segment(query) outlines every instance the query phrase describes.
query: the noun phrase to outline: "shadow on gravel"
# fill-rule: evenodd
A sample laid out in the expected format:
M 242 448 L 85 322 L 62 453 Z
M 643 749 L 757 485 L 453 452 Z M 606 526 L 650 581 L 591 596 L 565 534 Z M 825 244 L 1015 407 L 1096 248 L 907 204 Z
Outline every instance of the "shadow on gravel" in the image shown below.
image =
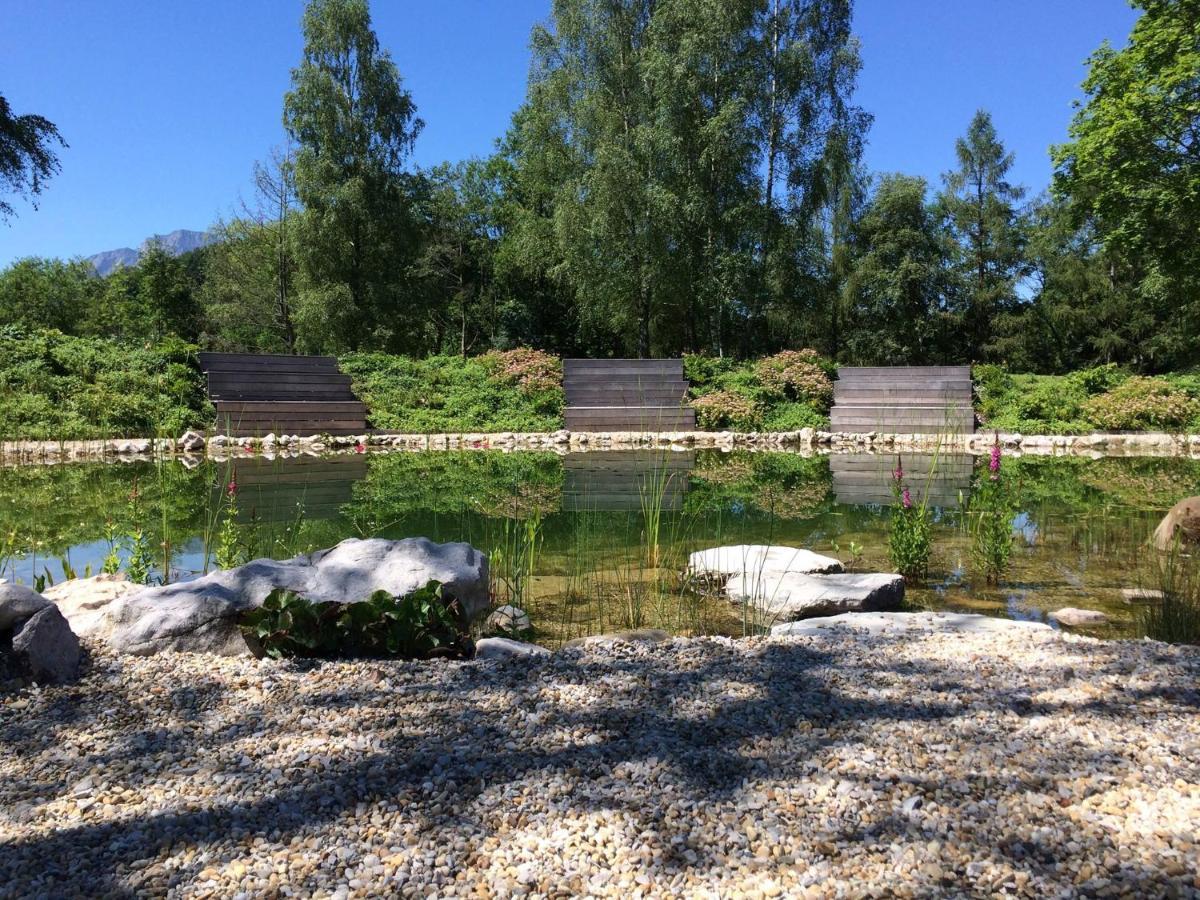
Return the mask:
M 746 798 L 756 781 L 826 778 L 826 767 L 879 741 L 902 741 L 914 723 L 939 724 L 946 739 L 972 740 L 971 695 L 961 684 L 979 675 L 956 667 L 967 663 L 907 662 L 882 648 L 867 666 L 852 664 L 807 642 L 764 644 L 750 656 L 714 640 L 692 655 L 664 649 L 648 656 L 560 654 L 556 661 L 520 660 L 510 665 L 454 664 L 434 669 L 417 664 L 379 663 L 377 675 L 343 691 L 327 691 L 320 664 L 295 664 L 273 677 L 295 693 L 278 695 L 290 710 L 269 702 L 200 728 L 220 699 L 221 683 L 166 687 L 156 695 L 104 697 L 101 707 L 153 708 L 168 724 L 125 735 L 106 725 L 101 709 L 77 708 L 57 719 L 68 693 L 42 710 L 0 724 L 0 745 L 5 756 L 26 753 L 46 740 L 68 741 L 72 730 L 94 726 L 94 746 L 74 768 L 133 758 L 151 746 L 171 764 L 159 773 L 142 767 L 126 783 L 138 787 L 171 776 L 170 766 L 195 765 L 252 730 L 281 745 L 311 737 L 300 716 L 354 715 L 344 734 L 370 730 L 383 747 L 334 762 L 321 773 L 267 784 L 267 792 L 213 802 L 188 797 L 193 809 L 74 826 L 0 844 L 0 897 L 31 893 L 125 895 L 145 888 L 143 862 L 170 855 L 182 842 L 199 848 L 261 834 L 277 847 L 356 811 L 360 804 L 394 803 L 405 821 L 455 838 L 469 829 L 492 833 L 513 809 L 504 792 L 519 785 L 538 791 L 550 775 L 567 778 L 573 790 L 554 801 L 557 814 L 625 810 L 664 847 L 665 866 L 699 871 L 723 865 L 694 841 L 695 822 L 666 817 L 662 793 L 681 794 L 716 809 Z M 1122 721 L 1134 703 L 1142 714 L 1195 715 L 1195 684 L 1182 681 L 1079 705 L 1038 702 L 1016 690 L 999 701 L 1016 732 L 1033 717 L 1069 713 Z M 1053 792 L 1055 784 L 1098 769 L 1116 776 L 1140 767 L 1124 745 L 1095 747 L 1065 735 L 1039 759 L 1039 771 L 1025 770 L 1013 759 L 1010 790 Z M 929 837 L 918 812 L 890 808 L 869 828 L 838 826 L 812 838 L 812 858 L 838 856 L 815 848 L 828 842 L 910 843 L 919 849 Z M 1054 856 L 1015 838 L 999 843 L 964 832 L 962 850 L 980 859 L 999 859 L 1016 871 L 1054 878 Z M 912 747 L 928 761 L 897 780 L 922 797 L 959 790 L 930 746 Z M 1102 645 L 1080 645 L 1080 661 L 1092 672 L 1119 677 L 1127 665 Z M 187 884 L 204 867 L 240 857 L 236 849 L 173 869 L 170 885 Z M 1122 875 L 1154 893 L 1167 887 L 1164 874 L 1138 870 L 1126 854 Z M 1049 688 L 1078 676 L 1061 665 L 1049 663 L 1032 675 Z M 266 749 L 235 776 L 248 786 L 273 765 Z M 968 779 L 969 791 L 994 800 L 1004 792 L 993 778 Z M 1119 848 L 1103 841 L 1081 851 L 1096 861 Z M 454 797 L 452 807 L 431 796 L 445 789 Z M 1056 808 L 1046 821 L 1070 825 Z M 48 797 L 69 785 L 45 785 Z M 520 734 L 533 721 L 530 739 Z

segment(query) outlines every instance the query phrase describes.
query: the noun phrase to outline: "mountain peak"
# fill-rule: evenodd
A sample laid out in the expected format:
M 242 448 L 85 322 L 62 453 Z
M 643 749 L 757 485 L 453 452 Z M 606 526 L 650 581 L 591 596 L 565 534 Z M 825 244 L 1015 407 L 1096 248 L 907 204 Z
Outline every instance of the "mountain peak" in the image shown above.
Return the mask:
M 159 246 L 171 255 L 175 257 L 215 242 L 218 238 L 214 231 L 196 231 L 184 229 L 178 229 L 168 233 L 152 235 L 142 242 L 138 249 L 125 247 L 101 252 L 87 258 L 99 276 L 106 276 L 119 267 L 136 265 L 144 253 L 152 246 Z

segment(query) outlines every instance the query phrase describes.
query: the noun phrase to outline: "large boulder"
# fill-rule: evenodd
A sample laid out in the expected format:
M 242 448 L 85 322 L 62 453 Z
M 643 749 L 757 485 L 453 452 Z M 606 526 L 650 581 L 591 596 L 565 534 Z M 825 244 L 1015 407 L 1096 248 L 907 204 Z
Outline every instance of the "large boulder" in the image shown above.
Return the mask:
M 405 595 L 433 580 L 444 584 L 446 593 L 458 599 L 468 619 L 475 619 L 489 607 L 487 556 L 465 543 L 437 544 L 423 537 L 400 540 L 348 539 L 333 548 L 283 561 L 263 559 L 187 582 L 143 590 L 120 599 L 110 607 L 111 645 L 116 651 L 144 655 L 170 650 L 239 655 L 251 652 L 237 623 L 241 613 L 259 606 L 276 588 L 291 591 L 313 602 L 358 602 L 381 590 L 397 596 Z
M 66 580 L 46 589 L 42 596 L 54 603 L 70 624 L 72 630 L 76 635 L 104 640 L 110 636 L 111 622 L 107 614 L 113 603 L 130 594 L 144 590 L 144 586 L 130 582 L 124 574 L 103 574 L 92 577 Z
M 766 572 L 808 574 L 840 573 L 844 570 L 841 562 L 834 558 L 818 554 L 806 549 L 776 545 L 734 545 L 712 548 L 692 553 L 689 557 L 688 570 L 695 575 L 711 578 L 754 575 Z
M 0 582 L 0 633 L 11 632 L 17 626 L 51 604 L 46 598 L 29 588 L 22 585 L 5 582 Z
M 904 579 L 901 575 L 879 573 L 811 575 L 799 573 L 766 571 L 732 576 L 726 584 L 726 592 L 731 600 L 751 605 L 770 617 L 791 620 L 853 612 L 876 611 L 895 609 L 901 605 L 905 592 Z
M 40 684 L 56 684 L 74 680 L 78 675 L 81 656 L 80 645 L 67 620 L 57 608 L 49 604 L 24 622 L 12 637 L 12 654 L 18 670 L 26 673 Z
M 1181 500 L 1170 509 L 1158 526 L 1152 536 L 1152 543 L 1159 551 L 1168 551 L 1178 542 L 1185 545 L 1192 544 L 1200 544 L 1200 495 Z

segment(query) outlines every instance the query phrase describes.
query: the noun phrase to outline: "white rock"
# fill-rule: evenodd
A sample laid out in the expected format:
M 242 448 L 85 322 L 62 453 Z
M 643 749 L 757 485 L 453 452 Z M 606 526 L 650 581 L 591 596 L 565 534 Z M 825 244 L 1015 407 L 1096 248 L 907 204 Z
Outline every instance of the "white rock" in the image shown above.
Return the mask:
M 475 658 L 481 660 L 499 660 L 515 658 L 530 658 L 550 655 L 550 651 L 538 645 L 502 637 L 490 637 L 479 640 L 475 646 L 476 654 Z
M 437 544 L 422 537 L 401 540 L 347 539 L 333 548 L 286 561 L 263 559 L 188 582 L 146 589 L 124 597 L 110 606 L 111 646 L 117 651 L 145 655 L 169 649 L 235 655 L 250 653 L 236 621 L 242 612 L 257 607 L 277 587 L 293 592 L 313 602 L 359 602 L 380 589 L 400 597 L 434 580 L 442 583 L 448 593 L 459 600 L 468 619 L 477 618 L 488 606 L 488 557 L 466 543 Z
M 984 615 L 941 612 L 863 612 L 816 618 L 778 624 L 771 628 L 771 634 L 777 636 L 796 636 L 819 635 L 831 629 L 851 629 L 873 635 L 893 633 L 928 632 L 949 633 L 1004 633 L 1011 632 L 1053 634 L 1053 629 L 1044 623 L 1006 619 Z
M 1069 627 L 1079 627 L 1101 625 L 1109 620 L 1104 612 L 1067 607 L 1050 613 L 1049 617 L 1060 624 Z
M 111 625 L 106 614 L 112 603 L 130 594 L 143 590 L 144 586 L 130 582 L 124 574 L 103 574 L 88 578 L 66 580 L 46 589 L 42 596 L 54 603 L 66 618 L 75 634 L 81 636 L 107 639 L 111 630 Z
M 749 603 L 769 615 L 791 619 L 835 615 L 841 613 L 892 609 L 900 605 L 904 597 L 904 579 L 901 575 L 883 573 L 812 575 L 766 571 L 760 574 L 735 575 L 726 583 L 726 594 L 735 602 Z
M 706 549 L 689 555 L 688 570 L 696 575 L 716 576 L 752 575 L 765 572 L 813 574 L 843 572 L 842 563 L 834 558 L 817 554 L 807 549 L 776 545 L 735 545 Z

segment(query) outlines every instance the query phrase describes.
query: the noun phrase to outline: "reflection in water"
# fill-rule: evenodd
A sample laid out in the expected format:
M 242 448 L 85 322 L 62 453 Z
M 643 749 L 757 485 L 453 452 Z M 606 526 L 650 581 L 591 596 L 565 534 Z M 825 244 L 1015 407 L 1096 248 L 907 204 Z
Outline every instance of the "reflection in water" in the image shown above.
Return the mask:
M 602 451 L 559 457 L 551 453 L 434 452 L 205 463 L 192 472 L 175 463 L 0 468 L 0 576 L 31 583 L 38 574 L 60 580 L 66 568 L 97 570 L 109 547 L 105 536 L 146 529 L 152 547 L 165 540 L 173 550 L 172 577 L 187 577 L 204 569 L 205 546 L 224 517 L 224 488 L 231 477 L 238 483 L 238 515 L 248 552 L 282 557 L 334 544 L 349 536 L 425 536 L 438 541 L 466 541 L 492 554 L 524 531 L 513 523 L 539 523 L 531 577 L 540 597 L 581 632 L 600 625 L 569 605 L 604 571 L 614 604 L 645 604 L 643 575 L 679 594 L 687 588 L 679 576 L 688 552 L 718 545 L 759 543 L 801 546 L 848 559 L 851 545 L 863 548 L 859 570 L 886 571 L 892 455 L 807 456 L 785 453 Z M 927 487 L 934 510 L 934 549 L 929 579 L 909 589 L 914 604 L 1038 620 L 1062 605 L 1104 609 L 1116 622 L 1109 634 L 1128 633 L 1136 607 L 1126 602 L 1121 589 L 1154 586 L 1146 540 L 1165 510 L 1181 497 L 1200 493 L 1200 462 L 1180 459 L 1005 459 L 1006 472 L 1021 497 L 1012 565 L 997 586 L 973 575 L 969 535 L 959 501 L 970 496 L 976 461 L 966 457 L 902 457 L 907 478 L 918 497 Z M 738 621 L 709 616 L 713 628 L 737 630 Z M 140 513 L 128 503 L 136 482 Z
M 906 483 L 917 503 L 924 497 L 930 507 L 958 507 L 969 495 L 975 458 L 965 454 L 914 454 L 892 455 L 859 453 L 855 454 L 836 454 L 828 457 L 837 502 L 845 505 L 866 504 L 892 505 L 895 500 L 892 492 L 893 474 L 898 462 L 902 465 Z
M 610 451 L 567 454 L 563 459 L 563 498 L 562 507 L 564 511 L 639 511 L 649 502 L 661 502 L 660 508 L 664 511 L 682 510 L 689 485 L 689 473 L 695 465 L 695 453 L 691 451 L 648 451 Z

